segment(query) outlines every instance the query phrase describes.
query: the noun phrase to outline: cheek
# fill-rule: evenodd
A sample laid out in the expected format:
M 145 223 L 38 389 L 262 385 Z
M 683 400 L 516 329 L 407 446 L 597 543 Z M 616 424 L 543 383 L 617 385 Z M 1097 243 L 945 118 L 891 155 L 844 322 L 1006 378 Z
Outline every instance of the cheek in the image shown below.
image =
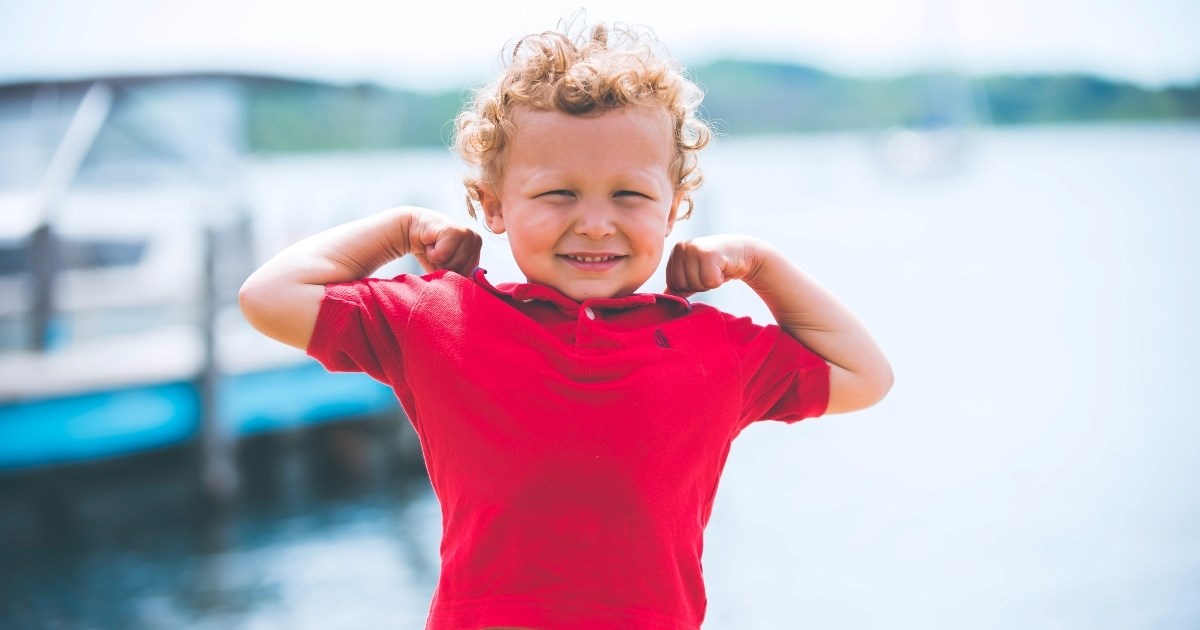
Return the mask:
M 519 258 L 531 254 L 542 254 L 553 249 L 558 239 L 558 233 L 554 231 L 556 227 L 544 220 L 534 220 L 523 216 L 522 220 L 509 224 L 508 240 L 515 256 Z
M 648 245 L 657 242 L 659 247 L 662 247 L 664 242 L 670 231 L 670 227 L 665 215 L 656 215 L 643 217 L 638 221 L 634 230 L 639 240 Z
M 523 241 L 527 244 L 533 246 L 539 245 L 546 246 L 557 241 L 569 226 L 558 214 L 551 212 L 537 212 L 523 217 L 517 226 Z

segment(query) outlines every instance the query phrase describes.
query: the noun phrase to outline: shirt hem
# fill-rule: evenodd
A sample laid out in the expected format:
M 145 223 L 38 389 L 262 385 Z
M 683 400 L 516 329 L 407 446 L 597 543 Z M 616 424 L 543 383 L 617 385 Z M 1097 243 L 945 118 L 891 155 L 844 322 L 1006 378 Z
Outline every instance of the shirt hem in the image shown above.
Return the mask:
M 541 630 L 568 628 L 579 630 L 605 629 L 656 630 L 699 630 L 699 623 L 693 623 L 651 611 L 614 607 L 597 604 L 528 597 L 494 597 L 450 602 L 440 602 L 431 609 L 427 630 L 472 629 L 494 627 L 517 627 Z

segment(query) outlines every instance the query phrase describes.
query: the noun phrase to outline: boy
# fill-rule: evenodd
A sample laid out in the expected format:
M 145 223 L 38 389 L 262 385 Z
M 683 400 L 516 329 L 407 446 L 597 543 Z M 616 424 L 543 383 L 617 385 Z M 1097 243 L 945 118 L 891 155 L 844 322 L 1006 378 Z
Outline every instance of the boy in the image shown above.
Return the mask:
M 240 296 L 245 316 L 260 332 L 306 351 L 332 370 L 362 370 L 394 388 L 420 438 L 429 475 L 443 512 L 442 570 L 429 615 L 429 628 L 698 628 L 706 610 L 700 563 L 703 531 L 731 441 L 749 422 L 769 418 L 788 421 L 867 407 L 882 398 L 891 385 L 891 367 L 851 312 L 775 250 L 757 239 L 724 234 L 677 244 L 666 268 L 669 295 L 635 294 L 660 265 L 666 238 L 700 180 L 695 154 L 708 140 L 708 129 L 694 117 L 700 91 L 643 38 L 597 25 L 586 38 L 546 32 L 521 39 L 499 81 L 480 90 L 457 122 L 456 146 L 476 171 L 467 181 L 469 211 L 494 233 L 505 234 L 527 283 L 492 286 L 477 265 L 481 240 L 475 232 L 427 209 L 398 208 L 323 232 L 286 249 L 247 279 Z M 747 282 L 770 308 L 778 324 L 764 327 L 684 298 L 732 280 Z M 376 279 L 368 276 L 391 259 L 415 255 L 429 275 Z

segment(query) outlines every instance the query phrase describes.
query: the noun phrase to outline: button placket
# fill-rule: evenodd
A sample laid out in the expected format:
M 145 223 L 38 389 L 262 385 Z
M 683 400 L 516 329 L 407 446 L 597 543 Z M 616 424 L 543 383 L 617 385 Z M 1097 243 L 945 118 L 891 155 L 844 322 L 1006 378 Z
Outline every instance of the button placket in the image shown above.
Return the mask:
M 577 347 L 592 347 L 596 340 L 597 331 L 595 324 L 597 317 L 597 312 L 590 306 L 581 306 L 577 309 L 576 328 L 576 337 L 575 342 Z

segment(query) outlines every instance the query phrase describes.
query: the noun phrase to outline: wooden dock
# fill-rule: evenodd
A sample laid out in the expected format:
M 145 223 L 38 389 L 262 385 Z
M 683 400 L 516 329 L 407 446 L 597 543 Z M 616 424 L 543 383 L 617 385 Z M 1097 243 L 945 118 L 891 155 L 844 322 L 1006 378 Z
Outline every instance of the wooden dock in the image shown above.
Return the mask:
M 61 350 L 0 352 L 0 471 L 94 460 L 183 443 L 200 436 L 205 404 L 201 385 L 205 359 L 203 335 L 194 327 L 161 327 L 139 334 L 75 343 Z M 332 374 L 300 352 L 264 338 L 231 314 L 224 314 L 216 336 L 216 379 L 211 412 L 228 439 L 350 417 L 400 412 L 392 390 L 362 374 Z

